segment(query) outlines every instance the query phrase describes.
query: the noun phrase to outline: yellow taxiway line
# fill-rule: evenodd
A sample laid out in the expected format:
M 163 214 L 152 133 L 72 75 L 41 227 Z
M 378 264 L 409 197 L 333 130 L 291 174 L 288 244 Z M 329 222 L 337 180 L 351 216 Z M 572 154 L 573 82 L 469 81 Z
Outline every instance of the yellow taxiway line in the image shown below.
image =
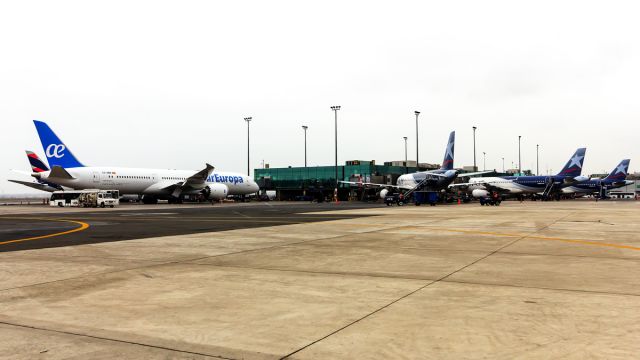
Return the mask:
M 5 241 L 0 242 L 0 245 L 3 245 L 13 243 L 29 241 L 60 236 L 82 231 L 86 230 L 89 226 L 89 224 L 80 221 L 61 219 L 35 218 L 22 218 L 16 217 L 11 219 L 29 220 L 50 221 L 71 223 L 80 225 L 79 227 L 69 230 L 61 232 L 50 234 L 32 237 Z M 2 217 L 5 219 L 8 217 Z
M 524 239 L 530 239 L 565 242 L 570 243 L 595 246 L 608 247 L 631 250 L 640 251 L 640 247 L 602 242 L 583 239 L 573 239 L 543 236 L 531 234 L 519 234 L 507 233 L 493 232 L 470 230 L 456 229 L 429 227 L 409 226 L 416 229 L 426 229 L 438 231 L 473 234 L 478 235 L 483 235 L 505 237 L 521 237 Z

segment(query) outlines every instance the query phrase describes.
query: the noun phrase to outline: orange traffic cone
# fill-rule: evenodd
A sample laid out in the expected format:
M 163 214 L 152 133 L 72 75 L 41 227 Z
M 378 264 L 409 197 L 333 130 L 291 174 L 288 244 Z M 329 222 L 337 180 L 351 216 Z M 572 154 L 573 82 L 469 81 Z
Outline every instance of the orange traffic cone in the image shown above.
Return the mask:
M 461 201 L 459 197 L 457 203 L 459 206 L 461 203 Z

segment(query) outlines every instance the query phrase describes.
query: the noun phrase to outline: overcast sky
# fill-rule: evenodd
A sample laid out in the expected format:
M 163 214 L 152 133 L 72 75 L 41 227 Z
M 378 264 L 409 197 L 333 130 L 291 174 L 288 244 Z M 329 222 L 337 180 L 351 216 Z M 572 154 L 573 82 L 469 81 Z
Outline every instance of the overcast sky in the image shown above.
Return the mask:
M 418 1 L 414 2 L 296 1 L 103 1 L 4 1 L 0 7 L 0 115 L 1 127 L 0 193 L 30 192 L 27 188 L 6 182 L 7 178 L 25 178 L 7 171 L 11 168 L 29 170 L 24 149 L 44 154 L 31 120 L 46 120 L 85 165 L 201 169 L 207 161 L 221 171 L 246 171 L 246 116 L 252 116 L 252 167 L 260 167 L 263 159 L 273 167 L 304 164 L 302 125 L 308 125 L 309 165 L 333 164 L 333 115 L 329 106 L 339 104 L 339 162 L 352 159 L 387 161 L 404 159 L 403 135 L 409 137 L 409 159 L 415 159 L 414 110 L 420 110 L 420 161 L 441 163 L 449 131 L 457 130 L 455 166 L 473 164 L 472 126 L 477 126 L 478 165 L 482 168 L 482 152 L 486 152 L 486 167 L 502 169 L 502 156 L 508 169 L 517 159 L 517 136 L 522 135 L 523 168 L 535 168 L 535 144 L 540 144 L 540 169 L 558 171 L 577 147 L 586 146 L 585 174 L 612 170 L 621 158 L 631 158 L 632 172 L 640 163 L 640 41 L 639 5 L 633 1 Z

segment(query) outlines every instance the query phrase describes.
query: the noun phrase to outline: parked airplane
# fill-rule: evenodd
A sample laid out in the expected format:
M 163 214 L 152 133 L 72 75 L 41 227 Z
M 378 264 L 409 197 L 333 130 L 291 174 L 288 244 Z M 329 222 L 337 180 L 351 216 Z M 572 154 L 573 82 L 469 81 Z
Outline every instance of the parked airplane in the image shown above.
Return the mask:
M 453 186 L 466 186 L 472 190 L 472 196 L 479 198 L 484 198 L 489 196 L 489 192 L 497 192 L 504 195 L 542 194 L 544 198 L 561 193 L 562 189 L 571 186 L 582 183 L 590 179 L 581 175 L 586 149 L 587 148 L 579 148 L 570 159 L 564 167 L 557 175 L 545 176 L 520 176 L 488 177 L 472 178 L 467 184 L 457 184 Z
M 61 190 L 63 190 L 63 187 L 59 185 L 54 183 L 41 180 L 31 181 L 12 180 L 8 180 L 8 181 L 16 183 L 30 187 L 39 190 L 50 192 Z M 46 172 L 50 170 L 47 166 L 34 152 L 27 150 L 26 153 L 31 166 L 32 171 L 31 173 L 15 170 L 12 171 L 27 175 L 31 175 L 33 173 L 39 173 Z
M 453 168 L 454 164 L 455 131 L 451 131 L 445 152 L 444 159 L 440 169 L 413 173 L 401 175 L 398 179 L 396 185 L 358 182 L 341 181 L 341 183 L 363 186 L 370 186 L 384 188 L 380 193 L 381 198 L 385 198 L 388 193 L 389 188 L 404 190 L 407 195 L 415 191 L 429 191 L 437 192 L 446 189 L 456 178 L 460 174 Z M 471 176 L 493 172 L 493 170 L 473 173 L 464 173 L 463 176 Z
M 633 184 L 633 181 L 626 180 L 627 175 L 630 162 L 630 159 L 623 159 L 608 176 L 603 179 L 593 178 L 581 183 L 571 186 L 563 188 L 561 193 L 568 194 L 588 194 L 597 193 L 601 196 L 604 196 L 605 191 Z
M 160 199 L 168 199 L 172 201 L 180 201 L 183 195 L 195 195 L 202 194 L 206 199 L 217 200 L 225 198 L 229 195 L 245 195 L 255 193 L 260 189 L 252 178 L 248 176 L 234 173 L 215 173 L 213 166 L 206 164 L 205 168 L 199 171 L 111 167 L 89 167 L 82 164 L 50 128 L 47 124 L 41 121 L 34 120 L 35 125 L 51 170 L 30 174 L 37 179 L 53 183 L 74 189 L 86 189 L 97 188 L 107 190 L 119 190 L 121 194 L 135 194 L 142 195 L 144 203 L 153 203 Z

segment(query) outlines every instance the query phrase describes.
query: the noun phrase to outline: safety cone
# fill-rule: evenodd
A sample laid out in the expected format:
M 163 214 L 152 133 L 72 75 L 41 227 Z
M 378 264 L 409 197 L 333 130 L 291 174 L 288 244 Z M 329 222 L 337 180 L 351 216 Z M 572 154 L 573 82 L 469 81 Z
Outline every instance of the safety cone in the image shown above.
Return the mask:
M 457 203 L 459 206 L 461 203 L 461 201 L 459 197 Z

